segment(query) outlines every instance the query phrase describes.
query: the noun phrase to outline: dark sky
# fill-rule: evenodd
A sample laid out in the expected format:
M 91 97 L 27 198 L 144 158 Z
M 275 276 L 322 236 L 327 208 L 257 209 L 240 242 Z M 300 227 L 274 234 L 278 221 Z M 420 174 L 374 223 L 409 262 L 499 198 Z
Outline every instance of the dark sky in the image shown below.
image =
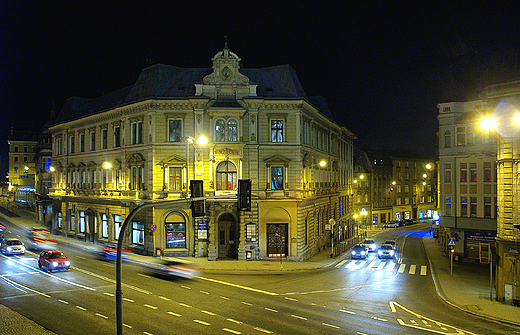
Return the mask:
M 471 98 L 485 86 L 500 81 L 518 77 L 519 28 L 517 8 L 475 2 L 469 7 L 458 7 L 451 2 L 427 6 L 414 1 L 372 2 L 364 1 L 359 4 L 307 5 L 305 1 L 296 2 L 266 1 L 257 2 L 241 1 L 194 1 L 192 5 L 180 6 L 178 1 L 143 1 L 136 3 L 87 2 L 35 1 L 2 1 L 0 5 L 0 108 L 2 119 L 0 133 L 3 144 L 10 124 L 44 124 L 52 107 L 59 113 L 66 98 L 73 96 L 95 97 L 134 83 L 142 69 L 148 66 L 147 59 L 153 62 L 183 67 L 211 67 L 211 58 L 224 47 L 224 35 L 228 35 L 228 47 L 242 59 L 243 67 L 262 67 L 289 64 L 295 69 L 308 96 L 321 95 L 325 97 L 337 122 L 343 124 L 358 136 L 357 145 L 361 147 L 407 149 L 420 153 L 435 154 L 437 103 Z

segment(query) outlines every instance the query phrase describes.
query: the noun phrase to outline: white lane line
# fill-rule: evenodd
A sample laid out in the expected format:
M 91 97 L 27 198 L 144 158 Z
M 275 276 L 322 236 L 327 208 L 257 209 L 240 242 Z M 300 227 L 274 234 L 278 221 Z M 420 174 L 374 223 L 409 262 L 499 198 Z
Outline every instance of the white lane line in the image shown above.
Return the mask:
M 161 299 L 167 301 L 171 301 L 171 299 L 166 297 L 160 296 L 158 297 Z
M 180 314 L 169 311 L 168 310 L 167 314 L 172 315 L 177 317 L 181 317 L 183 315 Z
M 292 314 L 291 317 L 292 317 L 303 320 L 309 320 L 307 318 L 300 316 Z
M 110 263 L 103 263 L 103 265 L 107 267 L 114 268 L 114 265 Z
M 113 294 L 108 292 L 105 292 L 102 294 L 112 297 L 116 296 Z
M 340 262 L 336 265 L 335 264 L 335 268 L 339 268 L 340 267 L 347 262 L 347 260 L 343 260 Z
M 405 270 L 406 264 L 401 264 L 398 270 L 398 273 L 403 273 Z
M 394 268 L 396 264 L 397 263 L 392 263 L 394 262 L 390 263 L 389 264 L 386 268 L 385 267 L 386 271 L 392 271 Z
M 370 269 L 374 267 L 375 267 L 376 260 L 375 259 L 367 265 L 366 269 Z
M 340 327 L 338 326 L 333 325 L 325 323 L 322 323 L 322 325 L 327 326 L 333 328 L 340 329 Z
M 209 295 L 210 293 L 209 292 L 200 290 L 199 292 L 204 294 Z
M 38 291 L 25 286 L 15 282 L 7 278 L 3 277 L 1 278 L 3 279 L 16 288 L 24 292 L 30 291 L 42 296 L 49 298 L 50 298 L 50 296 L 41 292 Z M 22 289 L 24 290 L 20 289 L 20 288 L 24 288 Z M 19 288 L 17 287 L 21 287 Z M 24 291 L 25 290 L 27 291 Z
M 106 281 L 114 284 L 117 282 L 116 281 L 98 274 L 88 271 L 76 267 L 72 267 L 75 268 L 73 269 L 86 274 Z M 148 291 L 135 287 L 134 286 L 122 283 L 122 286 L 142 293 L 150 295 L 154 293 Z
M 220 298 L 226 300 L 230 300 L 230 298 L 222 296 L 220 296 Z
M 265 307 L 264 308 L 265 310 L 273 312 L 278 313 L 278 310 L 273 309 Z
M 148 333 L 150 332 L 143 331 L 143 334 L 148 335 L 153 335 L 153 333 Z
M 423 276 L 427 275 L 427 266 L 423 266 L 425 265 L 421 266 L 420 275 L 424 275 Z
M 260 328 L 256 327 L 253 329 L 264 333 L 271 334 L 274 332 Z
M 104 314 L 96 313 L 95 314 L 95 315 L 101 317 L 105 319 L 108 319 L 108 316 L 102 315 Z
M 344 267 L 347 269 L 351 267 L 355 264 L 356 264 L 357 260 L 352 260 Z
M 299 300 L 297 299 L 286 297 L 284 298 L 287 300 L 293 301 L 297 302 Z
M 268 295 L 272 295 L 275 296 L 279 295 L 278 293 L 270 292 L 262 290 L 244 286 L 227 282 L 222 281 L 214 279 L 198 276 L 195 277 L 199 279 L 212 282 L 220 284 L 238 288 Z
M 152 277 L 149 276 L 144 274 L 138 273 L 137 274 L 137 275 L 145 278 L 149 278 L 148 279 Z
M 191 308 L 192 306 L 182 303 L 179 303 L 179 305 L 184 307 Z
M 349 314 L 356 315 L 356 313 L 351 311 L 345 310 L 340 310 L 340 312 L 347 313 Z
M 191 287 L 185 286 L 186 285 L 181 285 L 181 287 L 186 289 L 191 290 Z
M 350 269 L 354 270 L 357 270 L 364 266 L 367 262 L 365 259 L 364 261 L 362 261 L 358 264 Z
M 211 324 L 200 320 L 198 320 L 194 319 L 193 321 L 200 324 L 208 326 Z
M 133 327 L 129 325 L 123 323 L 123 326 L 131 329 Z
M 413 275 L 414 273 L 415 275 L 416 270 L 416 266 L 415 264 L 410 266 L 409 274 Z
M 202 313 L 213 316 L 218 315 L 214 313 L 209 311 L 203 310 L 201 310 Z
M 81 310 L 86 311 L 86 308 L 76 305 L 75 307 Z
M 80 259 L 84 260 L 87 258 L 80 256 L 75 256 Z
M 132 302 L 133 304 L 134 300 L 127 298 L 123 298 L 124 301 L 131 302 Z
M 253 304 L 246 302 L 242 302 L 244 301 L 240 302 L 245 305 L 252 306 L 253 306 Z
M 377 268 L 376 270 L 382 270 L 383 268 L 386 264 L 386 262 L 381 262 Z
M 370 317 L 375 320 L 387 322 L 388 320 L 376 317 Z
M 158 307 L 146 304 L 145 304 L 142 306 L 155 310 L 159 309 L 158 308 Z
M 228 318 L 228 319 L 225 320 L 238 324 L 240 324 L 243 322 L 240 321 Z
M 221 330 L 232 333 L 233 334 L 238 334 L 238 335 L 242 334 L 241 332 L 233 330 L 226 328 L 224 328 Z
M 64 304 L 69 304 L 69 302 L 59 299 L 58 300 L 58 301 Z

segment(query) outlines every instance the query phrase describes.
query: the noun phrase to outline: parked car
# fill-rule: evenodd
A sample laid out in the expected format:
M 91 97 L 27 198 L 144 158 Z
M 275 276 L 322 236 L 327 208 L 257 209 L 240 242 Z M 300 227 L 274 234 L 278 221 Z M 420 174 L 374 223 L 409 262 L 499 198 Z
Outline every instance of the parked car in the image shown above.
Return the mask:
M 377 251 L 379 259 L 384 258 L 395 258 L 396 251 L 395 251 L 394 247 L 390 244 L 382 244 L 378 251 Z
M 351 258 L 354 259 L 366 259 L 366 258 L 368 254 L 368 250 L 365 245 L 361 244 L 357 244 L 359 245 L 354 246 L 351 251 Z
M 373 252 L 377 251 L 377 247 L 378 248 L 376 243 L 375 240 L 371 239 L 365 239 L 362 244 L 366 247 L 369 252 Z
M 394 250 L 398 249 L 397 248 L 397 242 L 394 240 L 387 240 L 382 244 L 388 244 L 393 246 Z
M 47 251 L 42 251 L 38 258 L 38 266 L 41 268 L 47 268 L 50 273 L 54 270 L 59 270 L 57 271 L 63 270 L 67 271 L 70 267 L 70 262 L 67 257 L 61 251 L 55 250 L 51 250 Z
M 29 249 L 41 251 L 46 250 L 57 250 L 57 241 L 51 238 L 50 233 L 48 230 L 41 228 L 32 228 L 26 232 L 27 236 L 27 244 Z
M 189 261 L 171 257 L 166 258 L 162 258 L 155 262 L 147 263 L 145 265 L 149 272 L 153 274 L 158 276 L 169 277 L 173 277 L 192 278 L 199 275 L 200 270 L 190 267 L 191 262 Z
M 418 222 L 418 220 L 416 219 L 406 219 L 405 221 L 404 219 L 405 225 L 410 225 L 417 224 Z
M 383 228 L 395 228 L 399 227 L 399 224 L 395 221 L 390 221 L 388 222 L 384 224 L 383 223 Z
M 1 244 L 1 253 L 5 255 L 23 255 L 25 252 L 25 247 L 23 242 L 16 238 L 4 238 Z

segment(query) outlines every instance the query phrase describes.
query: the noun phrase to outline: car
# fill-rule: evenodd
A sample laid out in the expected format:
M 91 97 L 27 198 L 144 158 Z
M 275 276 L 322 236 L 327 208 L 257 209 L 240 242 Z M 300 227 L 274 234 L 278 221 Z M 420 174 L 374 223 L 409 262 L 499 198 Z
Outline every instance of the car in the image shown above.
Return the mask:
M 147 263 L 146 262 L 145 266 L 150 273 L 157 276 L 166 277 L 180 277 L 189 279 L 197 276 L 200 274 L 200 270 L 194 268 L 189 266 L 192 262 L 186 260 L 170 257 L 165 257 L 153 262 Z
M 382 244 L 377 252 L 378 254 L 378 258 L 395 258 L 396 251 L 395 251 L 394 247 L 390 244 Z
M 1 224 L 0 225 L 0 231 L 4 231 L 6 228 L 7 227 Z
M 97 253 L 98 258 L 105 261 L 116 261 L 117 255 L 117 244 L 105 244 L 105 246 L 100 250 Z M 128 257 L 131 253 L 131 250 L 125 249 L 123 247 L 121 257 L 122 260 L 127 260 L 130 258 Z
M 39 268 L 47 268 L 50 273 L 54 270 L 62 271 L 60 270 L 68 271 L 70 268 L 70 262 L 63 252 L 56 250 L 48 250 L 42 251 L 39 255 L 38 260 L 38 264 Z
M 361 244 L 358 244 L 353 247 L 351 251 L 351 258 L 354 259 L 366 259 L 367 255 L 368 255 L 368 251 L 365 245 Z
M 25 252 L 25 247 L 23 242 L 16 238 L 6 238 L 2 241 L 1 246 L 1 253 L 5 255 L 23 255 Z
M 405 222 L 405 225 L 410 225 L 417 224 L 418 222 L 418 220 L 416 219 L 407 219 L 403 222 Z
M 382 244 L 389 244 L 393 246 L 394 250 L 398 249 L 397 248 L 397 242 L 394 240 L 387 240 Z
M 373 252 L 377 251 L 378 248 L 376 243 L 375 240 L 371 239 L 365 239 L 362 244 L 366 247 L 369 252 Z
M 57 250 L 57 240 L 50 238 L 50 233 L 48 230 L 41 228 L 33 228 L 27 231 L 27 240 L 28 248 L 31 249 L 40 251 L 49 250 Z
M 390 222 L 384 224 L 383 227 L 384 228 L 395 228 L 399 227 L 399 224 L 398 223 L 394 221 L 390 221 Z

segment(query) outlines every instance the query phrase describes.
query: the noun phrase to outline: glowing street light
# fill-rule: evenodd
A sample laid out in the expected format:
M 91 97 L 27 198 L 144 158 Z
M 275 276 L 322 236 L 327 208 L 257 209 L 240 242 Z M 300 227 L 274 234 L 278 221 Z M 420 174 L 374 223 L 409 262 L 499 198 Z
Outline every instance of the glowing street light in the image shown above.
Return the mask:
M 480 127 L 486 130 L 496 129 L 496 120 L 492 117 L 485 117 L 480 123 Z
M 328 163 L 324 160 L 322 160 L 319 162 L 319 166 L 321 167 L 325 167 L 327 164 Z

